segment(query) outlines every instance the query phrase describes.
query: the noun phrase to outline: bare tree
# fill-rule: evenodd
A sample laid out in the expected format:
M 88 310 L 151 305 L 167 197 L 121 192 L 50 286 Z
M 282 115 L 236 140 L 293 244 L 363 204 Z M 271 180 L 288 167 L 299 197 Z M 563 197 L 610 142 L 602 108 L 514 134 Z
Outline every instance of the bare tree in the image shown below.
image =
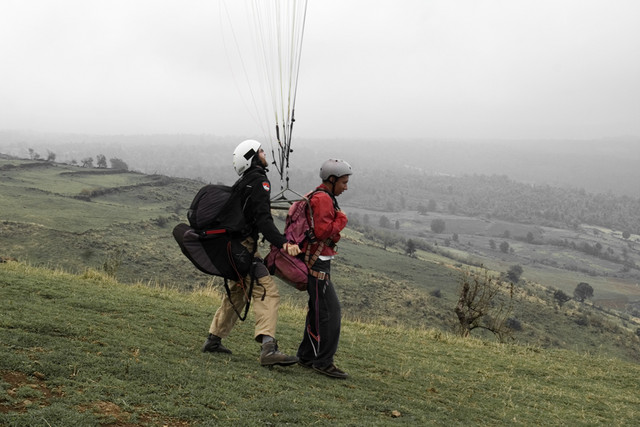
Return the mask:
M 513 332 L 506 321 L 511 317 L 513 297 L 513 284 L 505 284 L 489 274 L 486 268 L 482 267 L 479 271 L 466 270 L 462 272 L 461 283 L 458 302 L 454 310 L 458 319 L 457 329 L 461 336 L 466 337 L 470 335 L 471 331 L 477 328 L 488 330 L 498 337 L 501 342 Z
M 31 160 L 39 160 L 40 158 L 40 154 L 36 152 L 35 151 L 33 148 L 29 148 L 28 151 L 29 151 L 29 155 Z
M 81 160 L 81 163 L 82 167 L 93 167 L 93 161 L 94 161 L 92 157 L 86 157 Z

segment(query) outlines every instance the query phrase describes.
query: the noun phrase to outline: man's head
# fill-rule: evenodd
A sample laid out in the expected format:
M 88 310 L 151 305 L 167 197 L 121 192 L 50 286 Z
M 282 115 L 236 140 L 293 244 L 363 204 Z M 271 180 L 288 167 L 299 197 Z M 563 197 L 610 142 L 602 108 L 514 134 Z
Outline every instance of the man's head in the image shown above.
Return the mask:
M 320 177 L 325 185 L 330 188 L 333 194 L 337 196 L 348 190 L 348 185 L 349 177 L 352 173 L 352 168 L 346 161 L 338 159 L 329 159 L 323 163 L 320 169 Z
M 235 170 L 238 175 L 241 175 L 254 164 L 260 164 L 263 166 L 267 165 L 266 157 L 264 151 L 261 147 L 261 143 L 255 140 L 245 140 L 237 146 L 233 153 L 233 165 Z

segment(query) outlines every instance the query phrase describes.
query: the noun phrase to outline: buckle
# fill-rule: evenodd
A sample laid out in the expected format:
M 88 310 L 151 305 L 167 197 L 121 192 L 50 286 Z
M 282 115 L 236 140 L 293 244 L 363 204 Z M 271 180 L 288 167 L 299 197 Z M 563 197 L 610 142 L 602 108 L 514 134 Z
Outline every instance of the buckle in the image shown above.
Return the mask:
M 328 276 L 329 275 L 325 272 L 321 272 L 313 270 L 309 270 L 312 272 L 311 275 L 319 280 L 326 280 L 326 279 Z

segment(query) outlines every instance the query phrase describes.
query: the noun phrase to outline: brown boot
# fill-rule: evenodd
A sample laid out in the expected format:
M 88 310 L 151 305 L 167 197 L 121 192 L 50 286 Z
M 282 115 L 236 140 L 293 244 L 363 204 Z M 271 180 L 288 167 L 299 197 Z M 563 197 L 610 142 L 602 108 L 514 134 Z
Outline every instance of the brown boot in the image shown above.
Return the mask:
M 217 352 L 231 354 L 233 353 L 221 343 L 221 338 L 210 333 L 207 339 L 202 348 L 202 352 Z
M 273 340 L 263 344 L 262 349 L 260 356 L 260 364 L 263 366 L 271 366 L 275 365 L 286 366 L 292 365 L 298 362 L 298 358 L 294 356 L 289 356 L 279 351 L 278 352 L 277 341 Z

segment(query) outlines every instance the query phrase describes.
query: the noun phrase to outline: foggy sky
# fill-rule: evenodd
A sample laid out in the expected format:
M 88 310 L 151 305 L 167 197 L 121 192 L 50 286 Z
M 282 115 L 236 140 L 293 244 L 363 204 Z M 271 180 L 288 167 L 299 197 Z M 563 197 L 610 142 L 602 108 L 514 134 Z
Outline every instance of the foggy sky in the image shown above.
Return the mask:
M 296 111 L 296 137 L 316 138 L 520 138 L 579 139 L 640 134 L 640 1 L 634 0 L 384 0 L 309 0 Z M 169 1 L 165 0 L 0 0 L 0 130 L 117 134 L 151 134 L 174 133 L 253 136 L 258 130 L 241 101 L 237 86 L 241 77 L 232 75 L 228 50 L 224 43 L 220 0 Z M 227 8 L 234 8 L 235 1 L 226 1 Z

